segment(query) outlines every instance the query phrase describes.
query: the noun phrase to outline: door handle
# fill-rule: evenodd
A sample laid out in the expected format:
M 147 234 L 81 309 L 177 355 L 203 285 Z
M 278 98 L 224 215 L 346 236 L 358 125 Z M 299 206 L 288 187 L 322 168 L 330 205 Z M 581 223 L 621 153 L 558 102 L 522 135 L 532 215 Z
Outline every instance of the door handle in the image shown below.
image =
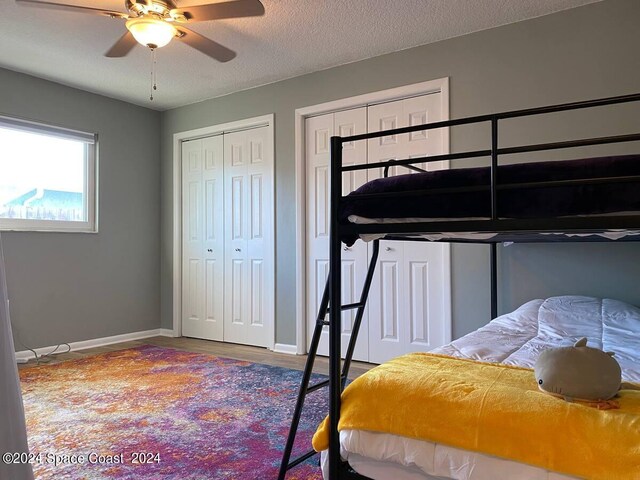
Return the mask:
M 385 248 L 385 251 L 390 252 L 388 251 L 393 251 L 393 248 L 388 246 Z
M 207 252 L 212 253 L 213 251 L 213 249 L 209 248 L 208 247 Z
M 344 251 L 348 251 L 352 249 L 351 248 L 347 246 L 345 246 L 344 249 Z
M 242 249 L 238 248 L 233 249 L 237 252 L 241 252 L 241 250 Z

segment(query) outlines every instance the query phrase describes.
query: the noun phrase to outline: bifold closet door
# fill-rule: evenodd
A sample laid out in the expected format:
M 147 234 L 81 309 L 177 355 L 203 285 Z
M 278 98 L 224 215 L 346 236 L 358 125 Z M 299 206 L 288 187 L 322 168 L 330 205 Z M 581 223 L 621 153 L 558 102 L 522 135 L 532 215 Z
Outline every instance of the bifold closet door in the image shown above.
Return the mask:
M 272 150 L 269 140 L 267 127 L 263 127 L 224 134 L 224 192 L 225 197 L 224 222 L 224 254 L 225 264 L 224 301 L 224 341 L 259 346 L 268 346 L 269 328 L 273 321 L 274 303 L 273 273 L 274 269 L 273 230 L 273 207 Z
M 450 288 L 444 283 L 449 281 L 448 244 L 420 242 L 381 241 L 380 255 L 372 284 L 369 306 L 369 361 L 376 363 L 381 363 L 399 355 L 415 351 L 426 351 L 449 342 L 451 333 L 445 326 L 445 312 L 450 299 L 448 293 Z M 368 112 L 368 132 L 404 127 L 442 120 L 440 93 L 438 93 L 370 106 Z M 444 153 L 442 129 L 388 136 L 368 140 L 368 162 L 373 163 L 392 159 L 413 158 Z M 390 168 L 390 175 L 411 173 L 402 167 Z M 444 167 L 443 163 L 436 164 L 419 164 L 423 168 L 431 170 Z M 382 171 L 369 170 L 368 181 L 382 176 Z
M 182 187 L 183 195 L 182 208 L 183 228 L 182 237 L 183 242 L 182 301 L 182 331 L 184 336 L 214 340 L 223 340 L 223 287 L 224 283 L 223 220 L 223 137 L 221 135 L 202 139 L 182 142 Z
M 330 139 L 332 135 L 348 136 L 366 132 L 366 107 L 307 118 L 305 124 L 306 169 L 307 181 L 307 266 L 307 321 L 308 343 L 314 329 L 320 303 L 328 274 L 329 231 L 330 167 Z M 358 242 L 352 247 L 343 247 L 342 258 L 342 304 L 358 302 L 367 271 L 367 245 L 363 242 Z M 366 141 L 350 144 L 345 144 L 343 150 L 343 165 L 366 163 Z M 368 357 L 368 321 L 366 310 L 354 354 L 354 359 L 366 361 Z M 343 194 L 347 194 L 366 182 L 366 171 L 356 171 L 343 175 Z M 342 313 L 342 353 L 345 354 L 355 318 L 355 309 Z M 328 355 L 328 327 L 324 327 L 318 351 L 320 355 Z

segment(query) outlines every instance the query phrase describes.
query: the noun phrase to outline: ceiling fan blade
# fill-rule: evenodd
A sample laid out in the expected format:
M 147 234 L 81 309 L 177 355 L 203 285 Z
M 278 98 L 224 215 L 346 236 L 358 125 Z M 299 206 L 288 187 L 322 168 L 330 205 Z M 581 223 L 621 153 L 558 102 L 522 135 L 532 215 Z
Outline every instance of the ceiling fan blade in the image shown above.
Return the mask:
M 231 18 L 258 16 L 264 15 L 265 11 L 264 7 L 259 0 L 234 0 L 221 3 L 217 3 L 204 5 L 190 6 L 184 9 L 176 9 L 184 14 L 187 19 L 194 21 L 204 21 Z
M 78 6 L 44 1 L 36 0 L 16 0 L 18 3 L 45 8 L 49 8 L 79 13 L 83 13 L 106 16 L 113 18 L 122 18 L 127 19 L 129 15 L 116 11 L 99 9 L 90 7 Z
M 235 52 L 220 44 L 191 30 L 190 30 L 181 26 L 176 28 L 181 34 L 181 36 L 175 37 L 190 46 L 211 57 L 221 62 L 228 62 L 236 56 Z
M 105 53 L 105 56 L 112 58 L 123 57 L 127 55 L 137 43 L 137 42 L 131 33 L 128 30 L 123 36 L 118 39 L 114 45 Z

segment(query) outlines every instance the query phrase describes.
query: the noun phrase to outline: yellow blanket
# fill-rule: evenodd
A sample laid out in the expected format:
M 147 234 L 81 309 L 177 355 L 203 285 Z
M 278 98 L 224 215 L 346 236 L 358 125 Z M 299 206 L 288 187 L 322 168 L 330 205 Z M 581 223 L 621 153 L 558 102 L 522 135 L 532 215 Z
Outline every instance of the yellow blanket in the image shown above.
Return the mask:
M 617 399 L 620 409 L 601 410 L 579 403 L 569 403 L 539 391 L 532 370 L 504 365 L 483 363 L 431 354 L 418 353 L 405 355 L 373 369 L 350 384 L 343 393 L 339 430 L 354 429 L 388 433 L 440 443 L 533 465 L 561 473 L 592 479 L 640 479 L 640 391 L 622 389 Z M 328 419 L 324 419 L 313 439 L 314 450 L 320 451 L 328 448 Z

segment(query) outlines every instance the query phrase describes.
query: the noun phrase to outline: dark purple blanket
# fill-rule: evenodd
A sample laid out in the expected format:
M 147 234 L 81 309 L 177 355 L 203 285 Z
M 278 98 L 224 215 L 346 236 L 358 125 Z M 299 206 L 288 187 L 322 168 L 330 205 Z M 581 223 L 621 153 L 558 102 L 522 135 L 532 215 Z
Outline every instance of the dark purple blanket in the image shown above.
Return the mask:
M 427 194 L 427 190 L 458 187 L 488 186 L 490 182 L 490 169 L 486 167 L 447 170 L 403 175 L 375 180 L 367 183 L 347 196 L 340 211 L 341 222 L 348 222 L 348 216 L 355 215 L 371 218 L 406 218 L 410 217 L 437 218 L 490 217 L 490 191 Z M 545 218 L 574 215 L 598 214 L 627 211 L 640 211 L 640 180 L 628 182 L 548 187 L 525 186 L 516 190 L 507 189 L 498 192 L 497 203 L 499 218 Z M 505 165 L 498 168 L 497 185 L 529 182 L 640 175 L 640 155 L 626 155 L 563 161 L 542 162 Z M 397 192 L 397 194 L 378 198 L 366 198 L 362 194 Z M 423 191 L 418 196 L 407 196 L 401 194 L 408 191 Z

